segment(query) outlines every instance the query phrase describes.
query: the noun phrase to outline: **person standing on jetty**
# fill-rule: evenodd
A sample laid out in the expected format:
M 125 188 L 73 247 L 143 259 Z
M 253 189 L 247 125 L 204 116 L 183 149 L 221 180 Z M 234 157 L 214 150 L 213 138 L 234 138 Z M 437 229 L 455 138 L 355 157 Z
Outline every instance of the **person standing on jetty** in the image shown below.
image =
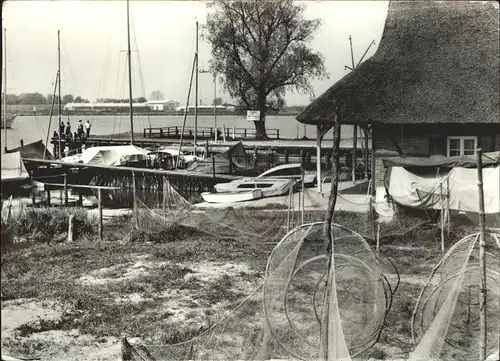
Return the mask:
M 84 127 L 81 119 L 80 118 L 77 128 L 77 133 L 79 137 L 83 137 L 84 133 Z
M 70 122 L 68 121 L 66 126 L 65 133 L 68 138 L 71 138 L 72 137 L 71 128 Z
M 65 131 L 65 127 L 63 122 L 61 120 L 59 127 L 59 134 L 61 135 L 65 134 L 64 129 Z
M 89 138 L 90 134 L 91 125 L 88 119 L 85 124 L 86 136 L 86 138 Z

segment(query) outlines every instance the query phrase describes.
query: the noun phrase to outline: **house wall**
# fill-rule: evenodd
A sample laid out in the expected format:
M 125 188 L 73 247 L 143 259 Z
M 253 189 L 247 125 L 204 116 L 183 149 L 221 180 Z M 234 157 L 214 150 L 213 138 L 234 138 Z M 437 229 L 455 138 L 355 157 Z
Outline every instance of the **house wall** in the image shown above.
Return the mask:
M 448 136 L 478 136 L 478 146 L 485 152 L 500 151 L 500 124 L 413 124 L 409 125 L 379 124 L 373 124 L 373 146 L 375 157 L 375 186 L 379 187 L 383 186 L 383 179 L 385 172 L 381 158 L 400 155 L 398 149 L 394 143 L 398 144 L 403 156 L 418 156 L 427 157 L 433 155 L 446 155 L 447 141 Z

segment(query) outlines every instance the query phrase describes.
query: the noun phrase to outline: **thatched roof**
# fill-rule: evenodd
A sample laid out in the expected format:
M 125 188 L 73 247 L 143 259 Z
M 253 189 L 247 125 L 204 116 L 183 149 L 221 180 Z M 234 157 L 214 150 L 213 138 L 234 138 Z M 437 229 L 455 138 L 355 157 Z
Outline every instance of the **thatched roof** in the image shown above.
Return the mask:
M 392 1 L 389 5 L 388 13 L 382 38 L 375 54 L 335 84 L 310 104 L 297 118 L 299 122 L 309 124 L 333 124 L 336 104 L 340 101 L 341 122 L 354 124 L 378 122 L 399 124 L 410 123 L 499 123 L 499 34 L 498 7 L 489 2 L 445 1 Z

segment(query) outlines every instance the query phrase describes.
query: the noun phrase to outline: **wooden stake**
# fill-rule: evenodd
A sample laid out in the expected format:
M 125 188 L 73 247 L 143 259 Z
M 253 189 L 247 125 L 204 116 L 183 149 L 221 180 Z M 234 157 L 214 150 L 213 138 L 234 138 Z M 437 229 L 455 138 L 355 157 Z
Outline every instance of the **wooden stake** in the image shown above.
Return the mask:
M 133 213 L 134 225 L 137 230 L 138 227 L 138 218 L 136 202 L 136 182 L 135 173 L 136 172 L 132 171 L 132 182 L 133 202 Z
M 212 157 L 212 163 L 213 177 L 216 178 L 216 172 L 215 161 L 215 157 Z
M 166 178 L 164 176 L 163 181 L 163 212 L 165 216 L 166 214 L 166 205 L 168 193 L 168 187 Z
M 101 188 L 98 188 L 98 200 L 99 220 L 99 226 L 98 230 L 99 236 L 99 240 L 102 241 L 103 239 L 103 218 L 102 199 L 102 192 Z
M 12 201 L 13 196 L 11 195 L 10 194 L 8 205 L 8 211 L 7 218 L 7 222 L 9 222 L 11 217 Z
M 487 322 L 487 307 L 486 272 L 485 249 L 485 213 L 484 196 L 483 185 L 482 162 L 482 151 L 479 147 L 476 152 L 477 158 L 477 181 L 479 197 L 479 216 L 480 238 L 479 260 L 480 266 L 480 298 L 479 302 L 480 316 L 480 353 L 479 358 L 481 361 L 486 359 L 487 339 L 487 328 L 486 330 Z
M 73 223 L 74 215 L 70 215 L 69 218 L 68 229 L 68 233 L 67 242 L 73 242 Z

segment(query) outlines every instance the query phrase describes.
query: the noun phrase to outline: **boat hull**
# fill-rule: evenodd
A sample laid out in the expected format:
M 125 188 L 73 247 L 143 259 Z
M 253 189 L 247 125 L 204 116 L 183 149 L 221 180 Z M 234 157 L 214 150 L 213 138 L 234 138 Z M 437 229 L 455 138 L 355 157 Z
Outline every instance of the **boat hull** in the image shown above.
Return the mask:
M 205 202 L 210 203 L 233 203 L 254 200 L 262 198 L 262 191 L 259 189 L 253 189 L 255 190 L 240 192 L 227 192 L 217 193 L 219 192 L 214 193 L 208 192 L 200 193 Z
M 260 189 L 262 193 L 262 197 L 272 197 L 284 195 L 289 193 L 291 187 L 296 183 L 292 180 L 287 179 L 253 178 L 244 178 L 226 183 L 219 183 L 214 186 L 214 189 L 219 193 L 235 193 L 240 192 L 244 189 L 253 188 L 255 191 Z
M 0 123 L 0 128 L 5 128 L 10 129 L 12 126 L 16 117 L 16 115 L 8 115 L 6 119 L 6 125 L 4 122 L 4 117 L 2 116 Z

